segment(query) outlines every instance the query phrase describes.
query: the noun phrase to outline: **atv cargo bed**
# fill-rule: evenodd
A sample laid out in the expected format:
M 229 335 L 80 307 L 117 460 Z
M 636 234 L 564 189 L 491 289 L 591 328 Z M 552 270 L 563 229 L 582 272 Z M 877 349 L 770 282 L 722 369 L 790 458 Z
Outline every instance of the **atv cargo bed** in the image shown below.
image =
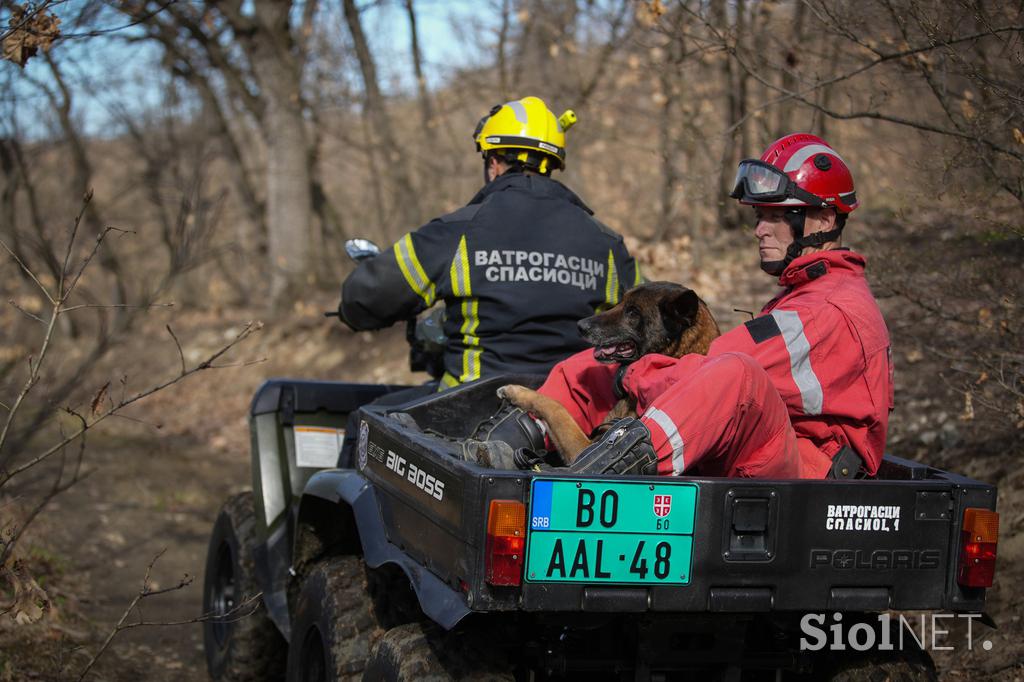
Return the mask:
M 486 469 L 458 458 L 460 439 L 499 407 L 494 389 L 511 381 L 536 385 L 536 377 L 498 377 L 397 406 L 366 406 L 359 412 L 361 428 L 356 469 L 323 472 L 314 477 L 315 489 L 329 490 L 351 476 L 371 481 L 389 544 L 435 574 L 475 611 L 697 612 L 860 611 L 931 609 L 981 612 L 985 589 L 962 588 L 957 582 L 962 517 L 965 507 L 995 509 L 994 487 L 905 460 L 887 457 L 875 480 L 842 481 L 590 476 L 578 479 L 561 473 Z M 493 586 L 486 579 L 485 546 L 491 500 L 520 500 L 527 508 L 526 558 L 521 587 Z

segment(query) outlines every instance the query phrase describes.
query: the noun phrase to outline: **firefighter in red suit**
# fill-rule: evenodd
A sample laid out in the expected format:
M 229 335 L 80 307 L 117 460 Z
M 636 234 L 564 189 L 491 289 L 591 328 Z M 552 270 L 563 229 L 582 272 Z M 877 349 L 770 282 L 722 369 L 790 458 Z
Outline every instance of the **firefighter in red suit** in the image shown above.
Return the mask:
M 706 356 L 688 355 L 679 359 L 648 354 L 626 368 L 596 362 L 592 350 L 579 353 L 556 366 L 540 391 L 562 402 L 585 432 L 593 431 L 624 392 L 637 398 L 637 411 L 650 434 L 659 474 L 788 478 L 822 478 L 834 475 L 833 459 L 854 462 L 861 475 L 874 475 L 882 459 L 889 413 L 893 406 L 893 379 L 888 330 L 864 276 L 865 257 L 841 246 L 841 235 L 848 214 L 858 206 L 852 176 L 842 158 L 823 139 L 807 134 L 791 134 L 773 143 L 760 158 L 741 161 L 732 197 L 754 208 L 761 269 L 777 278 L 782 291 L 765 305 L 759 316 L 717 338 Z

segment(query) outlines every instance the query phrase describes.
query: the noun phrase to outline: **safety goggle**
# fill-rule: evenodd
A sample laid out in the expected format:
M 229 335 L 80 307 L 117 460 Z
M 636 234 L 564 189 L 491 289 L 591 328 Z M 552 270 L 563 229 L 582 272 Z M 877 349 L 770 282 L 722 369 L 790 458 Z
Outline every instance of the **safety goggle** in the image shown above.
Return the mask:
M 749 203 L 783 203 L 790 199 L 794 199 L 805 205 L 823 207 L 830 205 L 823 199 L 801 188 L 782 171 L 768 163 L 755 159 L 744 159 L 739 165 L 731 197 Z

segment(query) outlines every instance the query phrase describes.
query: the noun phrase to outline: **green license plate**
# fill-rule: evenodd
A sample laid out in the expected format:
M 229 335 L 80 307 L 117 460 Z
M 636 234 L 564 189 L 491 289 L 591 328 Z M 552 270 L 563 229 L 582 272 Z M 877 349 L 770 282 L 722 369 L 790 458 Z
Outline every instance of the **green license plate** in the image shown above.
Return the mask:
M 612 584 L 687 584 L 690 580 L 697 495 L 697 485 L 683 482 L 662 483 L 594 481 L 538 478 L 532 482 L 526 564 L 527 580 L 533 582 L 607 583 Z

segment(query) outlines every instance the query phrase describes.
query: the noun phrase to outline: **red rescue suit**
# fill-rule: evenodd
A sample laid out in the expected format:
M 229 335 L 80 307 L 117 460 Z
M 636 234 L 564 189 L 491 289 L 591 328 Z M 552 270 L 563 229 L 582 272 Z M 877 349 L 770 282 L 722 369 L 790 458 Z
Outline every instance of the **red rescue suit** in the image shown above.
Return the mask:
M 865 257 L 848 250 L 840 249 L 800 256 L 787 267 L 778 281 L 786 289 L 763 308 L 761 315 L 714 340 L 707 356 L 690 355 L 677 359 L 651 354 L 636 361 L 625 373 L 622 387 L 637 399 L 638 414 L 650 430 L 662 474 L 788 478 L 822 478 L 828 473 L 833 456 L 846 444 L 860 456 L 869 475 L 876 472 L 883 456 L 889 413 L 893 407 L 893 378 L 888 330 L 864 276 Z M 587 434 L 600 423 L 617 401 L 612 387 L 617 366 L 597 363 L 591 351 L 583 351 L 556 366 L 539 392 L 560 400 Z

